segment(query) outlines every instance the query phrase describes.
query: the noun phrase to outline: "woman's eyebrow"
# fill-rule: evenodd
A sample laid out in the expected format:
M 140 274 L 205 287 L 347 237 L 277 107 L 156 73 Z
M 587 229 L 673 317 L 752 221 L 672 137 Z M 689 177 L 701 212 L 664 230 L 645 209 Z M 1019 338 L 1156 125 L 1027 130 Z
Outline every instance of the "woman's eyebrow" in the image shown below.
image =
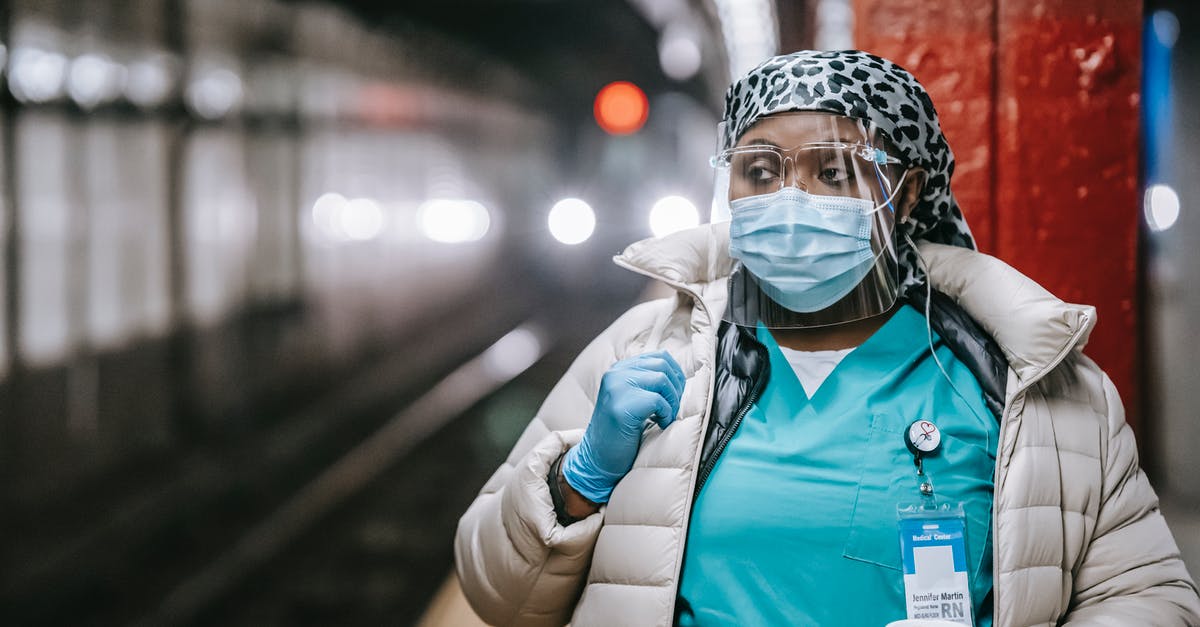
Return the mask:
M 803 142 L 801 145 L 808 144 L 818 144 L 841 143 L 857 141 L 864 141 L 835 136 L 828 136 L 827 138 Z M 768 145 L 777 148 L 782 147 L 775 142 L 764 138 L 755 137 L 747 140 L 742 145 Z
M 767 145 L 779 148 L 780 146 L 776 143 L 772 141 L 762 138 L 752 138 L 747 140 L 744 145 Z

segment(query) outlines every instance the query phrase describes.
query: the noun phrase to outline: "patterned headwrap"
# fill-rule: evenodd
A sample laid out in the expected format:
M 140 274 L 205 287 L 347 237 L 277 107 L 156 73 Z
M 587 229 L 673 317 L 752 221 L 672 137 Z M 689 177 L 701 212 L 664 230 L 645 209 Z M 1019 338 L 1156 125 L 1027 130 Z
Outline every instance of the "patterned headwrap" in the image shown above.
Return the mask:
M 725 102 L 723 147 L 731 147 L 744 132 L 763 116 L 787 111 L 822 111 L 856 118 L 873 125 L 889 139 L 906 166 L 924 168 L 927 176 L 923 194 L 905 224 L 896 225 L 902 235 L 939 243 L 975 249 L 974 240 L 950 188 L 954 157 L 942 133 L 932 101 L 922 85 L 906 70 L 888 60 L 860 51 L 801 51 L 770 58 L 733 83 L 726 92 Z M 900 290 L 902 294 L 923 281 L 916 256 L 903 237 L 897 239 L 900 270 Z

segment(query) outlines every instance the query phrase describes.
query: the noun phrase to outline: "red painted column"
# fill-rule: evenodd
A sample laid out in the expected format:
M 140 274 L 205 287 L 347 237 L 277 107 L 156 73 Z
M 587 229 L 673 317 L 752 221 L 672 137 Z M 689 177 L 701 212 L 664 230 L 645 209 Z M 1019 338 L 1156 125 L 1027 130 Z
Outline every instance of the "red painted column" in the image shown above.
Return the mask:
M 1001 0 L 998 15 L 998 144 L 996 152 L 997 254 L 1065 300 L 1096 305 L 1099 322 L 1086 351 L 1114 380 L 1131 415 L 1137 407 L 1136 368 L 1138 349 L 1136 327 L 1140 61 L 1141 3 L 1124 0 Z
M 981 250 L 991 253 L 995 250 L 995 205 L 991 189 L 993 160 L 995 17 L 991 0 L 948 3 L 916 0 L 855 0 L 856 25 L 854 36 L 858 47 L 892 60 L 911 71 L 928 90 L 938 110 L 941 125 L 956 159 L 953 188 Z
M 1104 368 L 1119 388 L 1136 429 L 1137 293 L 1137 251 L 1141 3 L 1124 0 L 964 0 L 953 3 L 931 3 L 924 0 L 855 0 L 857 46 L 900 62 L 927 86 L 938 109 L 944 130 L 959 162 L 953 187 L 982 249 L 1005 260 L 1065 300 L 1096 305 L 1099 321 L 1086 352 Z

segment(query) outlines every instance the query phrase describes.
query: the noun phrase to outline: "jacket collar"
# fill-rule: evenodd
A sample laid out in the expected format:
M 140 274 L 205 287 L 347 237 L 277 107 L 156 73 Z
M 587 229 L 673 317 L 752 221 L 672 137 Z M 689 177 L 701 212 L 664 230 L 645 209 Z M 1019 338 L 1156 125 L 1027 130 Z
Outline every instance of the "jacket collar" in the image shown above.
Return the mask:
M 617 264 L 671 284 L 679 284 L 695 288 L 729 277 L 735 263 L 728 254 L 729 240 L 729 222 L 720 222 L 682 231 L 660 238 L 651 238 L 631 244 L 619 255 L 613 258 Z
M 965 248 L 922 242 L 917 246 L 928 267 L 932 286 L 955 300 L 998 343 L 1024 388 L 1031 385 L 1075 350 L 1082 350 L 1096 322 L 1096 311 L 1093 306 L 1068 303 L 1058 298 L 1034 281 L 999 259 Z
M 1075 350 L 1082 349 L 1096 321 L 1095 307 L 1064 302 L 1018 271 L 997 258 L 964 248 L 921 242 L 918 248 L 928 267 L 932 286 L 955 300 L 998 344 L 1023 387 L 1031 385 Z M 735 264 L 728 254 L 729 222 L 721 222 L 683 231 L 661 238 L 652 238 L 632 244 L 613 260 L 619 265 L 664 282 L 702 300 L 705 307 L 715 315 L 724 309 L 726 280 Z

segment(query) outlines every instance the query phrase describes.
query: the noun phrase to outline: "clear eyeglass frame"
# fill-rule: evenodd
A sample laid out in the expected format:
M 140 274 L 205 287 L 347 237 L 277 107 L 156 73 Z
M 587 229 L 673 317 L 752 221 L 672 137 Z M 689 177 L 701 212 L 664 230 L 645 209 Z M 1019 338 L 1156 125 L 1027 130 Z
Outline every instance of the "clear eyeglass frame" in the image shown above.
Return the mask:
M 807 142 L 787 150 L 768 144 L 740 146 L 724 150 L 709 160 L 714 168 L 727 171 L 731 199 L 779 191 L 794 180 L 800 188 L 815 194 L 879 200 L 892 194 L 904 164 L 902 160 L 866 142 Z M 792 176 L 786 174 L 790 163 Z

